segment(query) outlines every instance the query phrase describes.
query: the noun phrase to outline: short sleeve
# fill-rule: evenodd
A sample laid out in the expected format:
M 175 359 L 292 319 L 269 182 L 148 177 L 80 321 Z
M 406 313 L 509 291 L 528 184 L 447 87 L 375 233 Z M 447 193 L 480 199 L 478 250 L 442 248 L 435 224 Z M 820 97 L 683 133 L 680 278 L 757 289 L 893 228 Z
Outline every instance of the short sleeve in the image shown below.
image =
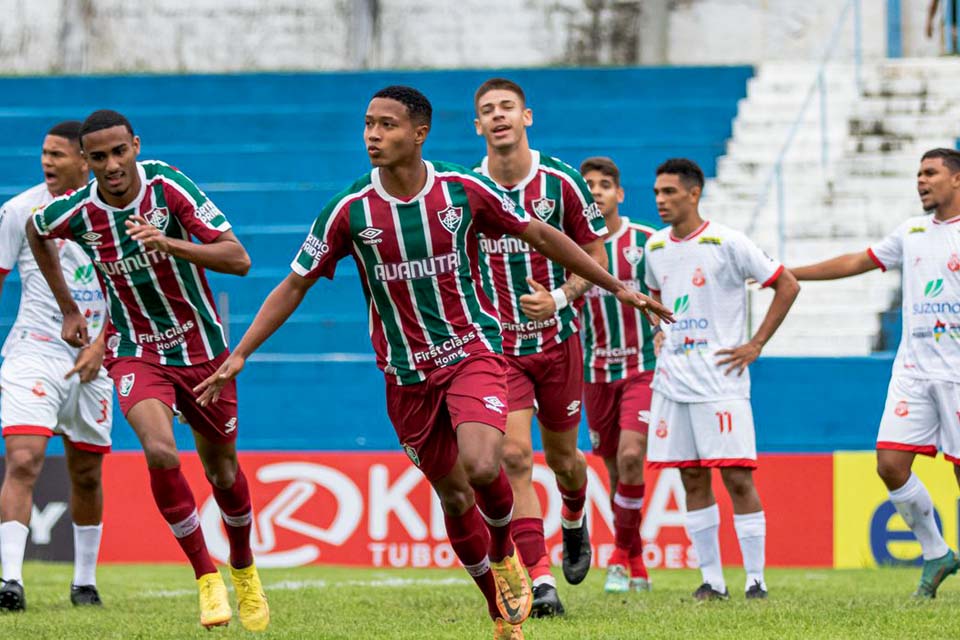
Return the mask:
M 491 181 L 483 176 L 472 173 L 462 179 L 467 192 L 477 230 L 487 236 L 495 239 L 505 235 L 518 236 L 525 231 L 530 222 L 530 218 L 526 211 Z
M 608 233 L 605 220 L 588 187 L 580 175 L 571 169 L 571 174 L 565 174 L 562 184 L 563 209 L 564 215 L 563 224 L 565 233 L 579 245 L 584 245 L 603 237 Z
M 0 273 L 9 273 L 16 266 L 25 238 L 25 220 L 17 209 L 6 203 L 0 209 Z
M 778 261 L 770 257 L 746 236 L 738 233 L 731 238 L 737 264 L 744 280 L 753 279 L 760 283 L 762 287 L 767 287 L 777 280 L 784 270 L 784 266 Z
M 880 241 L 867 249 L 867 252 L 872 261 L 883 271 L 893 268 L 899 267 L 902 263 L 903 255 L 903 240 L 906 222 L 899 226 L 892 232 Z
M 33 214 L 32 221 L 39 235 L 46 238 L 74 239 L 73 231 L 70 223 L 74 214 L 81 209 L 70 199 L 57 199 Z
M 341 201 L 334 200 L 327 205 L 316 219 L 299 251 L 291 264 L 291 270 L 301 276 L 311 279 L 322 277 L 333 278 L 338 261 L 349 254 L 351 246 L 349 223 L 349 206 Z
M 662 241 L 656 241 L 652 235 L 647 240 L 644 247 L 644 254 L 646 258 L 644 261 L 644 281 L 647 289 L 658 294 L 662 289 L 660 281 L 656 273 L 654 262 L 651 258 L 652 248 L 659 242 L 661 246 L 658 248 L 662 249 Z
M 223 233 L 231 229 L 231 226 L 222 212 L 192 180 L 180 171 L 167 165 L 161 165 L 159 171 L 163 178 L 164 195 L 171 214 L 175 216 L 189 233 L 204 243 L 212 242 Z

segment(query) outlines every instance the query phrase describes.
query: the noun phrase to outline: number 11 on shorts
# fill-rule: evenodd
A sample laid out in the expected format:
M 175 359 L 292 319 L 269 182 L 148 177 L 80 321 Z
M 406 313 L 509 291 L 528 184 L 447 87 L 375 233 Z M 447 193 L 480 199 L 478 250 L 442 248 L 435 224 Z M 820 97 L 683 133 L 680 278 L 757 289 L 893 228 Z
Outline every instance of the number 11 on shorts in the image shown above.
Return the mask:
M 714 413 L 718 418 L 720 433 L 725 433 L 723 432 L 732 433 L 732 414 L 728 411 L 718 411 Z

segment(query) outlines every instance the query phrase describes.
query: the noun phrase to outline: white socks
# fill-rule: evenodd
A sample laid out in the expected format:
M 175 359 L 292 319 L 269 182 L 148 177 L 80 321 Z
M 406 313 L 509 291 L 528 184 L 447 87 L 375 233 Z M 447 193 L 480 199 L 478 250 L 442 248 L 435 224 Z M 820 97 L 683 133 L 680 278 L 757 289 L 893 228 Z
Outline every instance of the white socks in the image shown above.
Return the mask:
M 719 539 L 719 530 L 720 518 L 717 503 L 708 507 L 693 511 L 687 511 L 685 517 L 685 528 L 699 559 L 703 581 L 721 593 L 725 591 L 726 587 L 722 572 Z
M 765 515 L 763 511 L 746 514 L 734 514 L 734 525 L 741 549 L 746 577 L 746 584 L 745 589 L 749 589 L 755 582 L 759 582 L 762 588 L 766 590 L 763 572 L 765 563 L 765 540 L 766 528 Z
M 16 521 L 8 521 L 0 524 L 0 563 L 2 563 L 2 577 L 4 581 L 14 580 L 23 584 L 22 569 L 25 550 L 29 529 L 26 525 Z
M 73 585 L 80 586 L 86 585 L 91 586 L 96 586 L 96 569 L 99 549 L 102 533 L 102 523 L 97 525 L 78 525 L 74 522 L 73 531 L 75 552 Z
M 911 473 L 910 477 L 904 485 L 898 489 L 889 492 L 890 499 L 898 512 L 914 534 L 921 546 L 924 560 L 930 560 L 942 557 L 948 552 L 949 548 L 936 525 L 931 497 L 923 484 L 915 474 Z

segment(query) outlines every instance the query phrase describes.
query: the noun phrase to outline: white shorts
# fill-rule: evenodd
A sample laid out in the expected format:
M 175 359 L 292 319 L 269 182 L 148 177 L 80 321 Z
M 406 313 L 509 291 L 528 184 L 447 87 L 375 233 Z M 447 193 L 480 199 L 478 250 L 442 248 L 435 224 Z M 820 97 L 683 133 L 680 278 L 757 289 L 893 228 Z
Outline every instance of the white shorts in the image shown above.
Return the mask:
M 78 449 L 102 453 L 110 452 L 113 402 L 113 384 L 102 367 L 96 380 L 82 384 L 76 374 L 64 380 L 65 373 L 74 366 L 67 358 L 55 358 L 47 355 L 17 354 L 5 359 L 0 370 L 0 422 L 3 436 L 16 435 L 40 435 L 49 437 L 59 433 Z
M 695 403 L 675 402 L 654 390 L 651 404 L 647 456 L 648 465 L 654 468 L 675 467 L 741 467 L 756 468 L 756 444 L 752 408 L 749 399 L 736 399 Z
M 943 451 L 945 458 L 955 463 L 960 463 L 960 384 L 946 381 L 920 379 L 894 374 L 890 380 L 886 402 L 877 437 L 877 449 L 887 449 L 909 451 L 934 457 L 939 449 Z

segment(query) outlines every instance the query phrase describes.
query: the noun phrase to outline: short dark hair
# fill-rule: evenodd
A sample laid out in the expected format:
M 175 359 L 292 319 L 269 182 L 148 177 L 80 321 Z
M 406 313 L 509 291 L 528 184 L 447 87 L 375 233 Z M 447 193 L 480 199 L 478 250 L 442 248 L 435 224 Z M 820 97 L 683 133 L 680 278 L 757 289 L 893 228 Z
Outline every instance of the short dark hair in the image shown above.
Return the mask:
M 960 169 L 960 151 L 954 149 L 944 148 L 936 148 L 928 151 L 923 154 L 921 161 L 934 158 L 940 158 L 951 173 L 957 173 Z
M 94 132 L 118 126 L 124 126 L 133 137 L 134 131 L 130 123 L 127 118 L 118 112 L 111 110 L 97 110 L 90 114 L 82 124 L 79 130 L 78 137 L 82 148 L 84 136 Z
M 610 157 L 597 156 L 586 158 L 581 164 L 580 169 L 581 176 L 591 171 L 598 171 L 604 175 L 609 176 L 618 188 L 620 185 L 620 170 Z
M 705 183 L 703 171 L 694 161 L 684 158 L 672 158 L 665 161 L 656 168 L 656 175 L 658 176 L 662 174 L 677 175 L 688 190 L 695 186 L 702 190 Z
M 76 120 L 67 120 L 54 125 L 48 130 L 47 135 L 59 137 L 63 138 L 75 143 L 79 143 L 79 133 L 82 123 Z
M 476 91 L 474 100 L 476 108 L 479 104 L 481 97 L 490 91 L 497 90 L 507 90 L 517 94 L 520 99 L 521 104 L 525 106 L 526 102 L 525 94 L 522 88 L 514 81 L 504 78 L 491 78 L 482 83 Z
M 429 126 L 432 122 L 432 105 L 425 95 L 416 89 L 408 86 L 398 85 L 391 85 L 376 92 L 372 98 L 384 98 L 394 100 L 404 105 L 407 109 L 411 121 L 418 125 L 425 124 Z

